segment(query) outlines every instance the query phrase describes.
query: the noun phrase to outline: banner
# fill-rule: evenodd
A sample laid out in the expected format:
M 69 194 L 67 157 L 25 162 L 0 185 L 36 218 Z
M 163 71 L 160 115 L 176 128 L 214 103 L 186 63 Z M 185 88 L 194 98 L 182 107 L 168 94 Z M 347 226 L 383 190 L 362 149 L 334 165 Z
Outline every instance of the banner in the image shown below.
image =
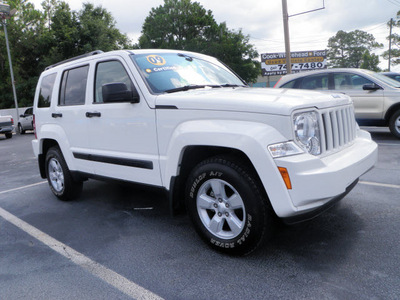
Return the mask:
M 326 54 L 326 50 L 319 50 L 317 51 L 313 51 L 291 52 L 291 59 L 292 73 L 297 73 L 302 71 L 306 71 L 318 69 L 323 69 L 327 68 Z M 286 53 L 265 53 L 261 54 L 261 58 L 262 76 L 283 75 L 287 74 L 286 67 Z

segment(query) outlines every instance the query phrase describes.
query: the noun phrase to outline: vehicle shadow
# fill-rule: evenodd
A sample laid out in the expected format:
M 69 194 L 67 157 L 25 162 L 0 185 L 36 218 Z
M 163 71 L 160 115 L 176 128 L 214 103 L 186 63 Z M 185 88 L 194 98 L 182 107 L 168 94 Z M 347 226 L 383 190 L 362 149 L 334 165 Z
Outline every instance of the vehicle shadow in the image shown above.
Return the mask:
M 216 252 L 206 246 L 196 234 L 188 217 L 184 214 L 172 217 L 169 210 L 168 198 L 162 190 L 128 184 L 104 183 L 93 183 L 85 187 L 80 202 L 89 203 L 95 207 L 104 206 L 100 209 L 108 212 L 103 215 L 103 220 L 112 218 L 116 226 L 118 222 L 126 235 L 130 236 L 137 230 L 150 230 L 152 235 L 164 240 L 174 240 L 169 251 L 173 255 L 173 248 L 177 245 L 187 244 L 188 249 L 199 247 L 209 255 L 216 255 L 230 259 L 230 257 Z M 351 250 L 363 227 L 363 221 L 353 211 L 350 207 L 339 203 L 329 210 L 312 220 L 292 225 L 277 224 L 274 236 L 257 250 L 244 258 L 247 262 L 258 264 L 260 260 L 273 260 L 284 257 L 286 262 L 296 258 L 296 263 L 301 263 L 304 267 L 340 264 L 347 252 Z M 143 228 L 137 228 L 131 231 L 126 227 L 127 223 Z M 173 228 L 172 232 L 165 233 L 166 228 Z M 165 245 L 164 252 L 169 248 Z M 164 238 L 161 234 L 167 234 Z

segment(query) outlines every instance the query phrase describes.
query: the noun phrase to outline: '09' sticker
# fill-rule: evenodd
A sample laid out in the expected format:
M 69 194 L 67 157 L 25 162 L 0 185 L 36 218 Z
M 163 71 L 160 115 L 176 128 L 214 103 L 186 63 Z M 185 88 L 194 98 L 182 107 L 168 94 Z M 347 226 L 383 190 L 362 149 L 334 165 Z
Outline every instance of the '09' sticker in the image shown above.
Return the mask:
M 164 58 L 158 55 L 150 55 L 146 57 L 148 62 L 152 64 L 157 66 L 161 66 L 165 65 L 166 62 Z

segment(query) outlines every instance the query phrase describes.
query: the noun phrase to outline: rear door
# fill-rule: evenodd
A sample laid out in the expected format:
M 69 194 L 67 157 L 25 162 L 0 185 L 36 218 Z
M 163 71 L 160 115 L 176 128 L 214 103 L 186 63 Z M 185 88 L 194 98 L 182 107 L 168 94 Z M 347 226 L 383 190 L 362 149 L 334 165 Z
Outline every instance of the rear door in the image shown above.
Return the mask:
M 89 173 L 93 173 L 93 167 L 90 161 L 81 159 L 82 156 L 88 156 L 91 152 L 88 135 L 88 122 L 85 116 L 86 111 L 85 104 L 88 95 L 88 85 L 89 63 L 70 68 L 63 71 L 60 86 L 58 91 L 59 95 L 57 104 L 51 112 L 51 119 L 53 124 L 58 125 L 58 140 L 62 148 L 64 156 L 68 156 L 69 161 L 74 165 L 69 165 L 70 169 Z

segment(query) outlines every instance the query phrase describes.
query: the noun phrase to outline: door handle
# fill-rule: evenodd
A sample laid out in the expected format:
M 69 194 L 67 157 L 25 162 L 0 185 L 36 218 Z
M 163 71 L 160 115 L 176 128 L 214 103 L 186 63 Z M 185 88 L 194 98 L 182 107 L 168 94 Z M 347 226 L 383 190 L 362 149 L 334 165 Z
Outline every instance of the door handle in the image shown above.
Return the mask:
M 62 116 L 62 114 L 60 113 L 52 113 L 52 117 L 55 118 L 61 118 Z
M 86 117 L 90 118 L 95 117 L 101 117 L 101 113 L 99 112 L 86 112 Z

